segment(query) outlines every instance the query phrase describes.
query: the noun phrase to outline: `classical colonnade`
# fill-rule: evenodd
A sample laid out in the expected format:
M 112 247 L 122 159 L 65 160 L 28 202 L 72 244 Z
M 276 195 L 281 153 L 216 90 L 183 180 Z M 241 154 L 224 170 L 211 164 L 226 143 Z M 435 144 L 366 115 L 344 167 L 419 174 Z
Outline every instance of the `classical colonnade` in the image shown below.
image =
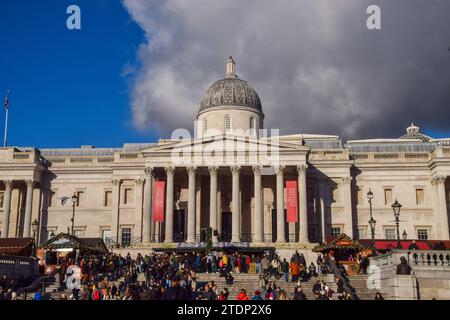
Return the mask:
M 254 184 L 254 225 L 252 226 L 253 242 L 259 243 L 264 242 L 263 190 L 261 178 L 262 166 L 252 166 Z M 232 214 L 231 243 L 241 243 L 241 227 L 240 180 L 241 166 L 232 166 L 228 168 L 231 172 L 232 190 L 231 208 Z M 298 234 L 299 243 L 309 243 L 308 236 L 307 199 L 306 188 L 306 177 L 307 165 L 296 166 L 298 189 L 298 211 L 300 224 Z M 196 229 L 196 177 L 197 167 L 190 166 L 186 168 L 188 179 L 187 233 L 186 242 L 191 243 L 196 242 L 196 234 L 200 231 Z M 165 244 L 174 242 L 173 230 L 174 208 L 174 179 L 175 167 L 168 166 L 164 168 L 166 176 L 165 228 Z M 276 166 L 276 191 L 277 243 L 283 243 L 287 242 L 285 234 L 284 192 L 285 166 Z M 151 182 L 145 184 L 143 232 L 143 243 L 150 242 L 152 238 L 152 232 L 156 232 L 155 227 L 151 227 L 152 223 L 150 211 L 152 207 L 151 199 L 154 176 L 154 168 L 146 168 L 146 181 Z M 218 206 L 217 195 L 219 166 L 209 166 L 208 170 L 210 178 L 209 221 L 209 226 L 214 230 L 218 230 Z M 218 241 L 217 233 L 213 233 L 213 243 Z
M 8 180 L 4 180 L 3 182 L 5 186 L 4 196 L 3 203 L 3 214 L 2 227 L 1 238 L 7 238 L 9 234 L 9 230 L 11 213 L 12 192 L 14 187 L 19 181 Z M 25 181 L 26 185 L 25 215 L 23 227 L 23 237 L 28 237 L 32 236 L 31 231 L 32 214 L 33 196 L 33 191 L 36 184 L 34 180 L 30 179 Z

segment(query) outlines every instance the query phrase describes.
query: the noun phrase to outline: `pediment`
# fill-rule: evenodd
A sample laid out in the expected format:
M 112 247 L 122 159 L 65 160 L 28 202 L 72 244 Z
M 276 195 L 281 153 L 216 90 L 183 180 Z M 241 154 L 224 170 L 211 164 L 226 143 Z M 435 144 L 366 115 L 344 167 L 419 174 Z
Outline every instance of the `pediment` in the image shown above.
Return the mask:
M 270 150 L 279 150 L 279 152 L 290 151 L 307 152 L 309 148 L 296 143 L 283 142 L 278 139 L 278 137 L 272 139 L 268 138 L 259 139 L 248 137 L 225 135 L 219 135 L 221 136 L 208 137 L 196 139 L 175 140 L 169 141 L 165 141 L 161 144 L 156 145 L 140 151 L 144 154 L 148 153 L 173 152 L 188 150 L 195 152 L 209 151 L 213 150 L 218 151 L 247 151 Z

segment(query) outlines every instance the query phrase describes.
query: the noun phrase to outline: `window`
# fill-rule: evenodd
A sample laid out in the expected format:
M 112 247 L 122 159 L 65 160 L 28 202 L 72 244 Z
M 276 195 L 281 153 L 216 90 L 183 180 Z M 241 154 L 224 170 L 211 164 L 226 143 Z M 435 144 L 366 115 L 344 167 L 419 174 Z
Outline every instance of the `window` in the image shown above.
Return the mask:
M 205 119 L 207 118 L 203 119 L 203 133 L 206 133 L 208 127 L 207 123 L 207 119 Z
M 424 190 L 422 189 L 416 189 L 416 204 L 419 205 L 423 205 L 424 203 Z
M 389 206 L 393 203 L 392 198 L 392 189 L 386 189 L 384 190 L 385 196 L 385 205 L 389 205 Z
M 366 239 L 367 237 L 366 230 L 368 229 L 364 226 L 360 226 L 359 228 L 358 226 L 358 233 L 359 239 Z
M 250 130 L 254 130 L 255 128 L 255 119 L 256 118 L 252 117 L 250 119 Z
M 124 203 L 125 205 L 133 203 L 132 202 L 132 189 L 130 188 L 126 188 L 124 191 Z
M 110 246 L 111 238 L 111 230 L 102 230 L 102 238 L 106 246 L 108 247 Z
M 231 130 L 231 119 L 230 115 L 225 115 L 224 122 L 225 131 L 228 132 Z
M 385 229 L 385 231 L 386 239 L 393 240 L 391 239 L 396 239 L 395 233 L 395 229 L 393 228 L 389 228 Z
M 85 195 L 84 191 L 79 191 L 75 194 L 77 194 L 77 204 L 76 202 L 77 207 L 81 207 L 85 205 Z
M 111 207 L 112 205 L 112 191 L 105 191 L 104 202 L 104 206 L 107 207 Z
M 3 201 L 4 197 L 4 192 L 2 192 L 4 191 L 0 192 L 0 208 L 3 208 L 3 204 L 4 200 Z
M 131 244 L 131 228 L 129 227 L 125 227 L 127 228 L 122 228 L 121 233 L 122 237 L 121 238 L 122 246 L 130 246 Z
M 426 229 L 418 229 L 417 232 L 417 238 L 420 240 L 428 240 L 428 230 Z
M 331 236 L 336 237 L 340 235 L 341 233 L 341 228 L 339 227 L 332 227 L 331 230 Z
M 83 237 L 84 235 L 84 229 L 75 229 L 74 227 L 74 235 L 78 237 Z

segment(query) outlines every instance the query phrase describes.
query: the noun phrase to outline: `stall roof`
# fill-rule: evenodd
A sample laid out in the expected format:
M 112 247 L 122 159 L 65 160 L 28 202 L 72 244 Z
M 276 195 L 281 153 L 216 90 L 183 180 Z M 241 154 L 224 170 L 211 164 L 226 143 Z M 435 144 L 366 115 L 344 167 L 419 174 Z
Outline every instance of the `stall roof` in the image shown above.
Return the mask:
M 77 249 L 86 250 L 98 253 L 104 253 L 108 252 L 106 246 L 101 238 L 79 238 L 75 236 L 65 233 L 60 233 L 40 246 L 41 248 L 48 249 L 59 249 L 70 248 Z
M 31 256 L 34 243 L 34 238 L 0 238 L 0 254 L 8 255 L 21 256 Z
M 333 239 L 330 239 L 330 241 L 326 241 L 324 244 L 317 246 L 312 250 L 315 252 L 325 252 L 331 250 L 349 250 L 360 251 L 362 250 L 366 247 L 362 245 L 357 241 L 352 239 L 344 233 L 343 233 Z

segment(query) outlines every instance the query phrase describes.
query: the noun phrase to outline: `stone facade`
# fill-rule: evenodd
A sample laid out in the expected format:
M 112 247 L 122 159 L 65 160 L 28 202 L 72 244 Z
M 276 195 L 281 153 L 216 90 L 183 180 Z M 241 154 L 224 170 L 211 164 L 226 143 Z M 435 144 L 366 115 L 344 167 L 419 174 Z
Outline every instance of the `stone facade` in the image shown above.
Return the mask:
M 418 126 L 408 127 L 408 134 L 398 139 L 353 140 L 343 144 L 339 136 L 301 134 L 266 138 L 257 134 L 233 134 L 250 129 L 250 117 L 255 116 L 255 129 L 262 129 L 264 116 L 254 98 L 249 105 L 205 106 L 199 111 L 197 137 L 185 140 L 161 140 L 155 143 L 141 144 L 126 144 L 120 148 L 96 148 L 89 146 L 72 149 L 44 149 L 12 147 L 0 149 L 0 196 L 2 207 L 0 213 L 1 237 L 19 237 L 32 235 L 31 221 L 39 221 L 38 236 L 40 242 L 45 241 L 53 233 L 66 232 L 71 228 L 72 204 L 70 199 L 62 204 L 64 197 L 76 196 L 74 230 L 75 235 L 87 237 L 103 237 L 110 242 L 128 246 L 155 243 L 198 242 L 202 239 L 201 230 L 207 227 L 213 227 L 215 241 L 250 242 L 254 244 L 272 244 L 281 247 L 286 243 L 303 245 L 320 241 L 343 232 L 355 238 L 370 238 L 369 207 L 366 195 L 370 189 L 373 193 L 373 216 L 376 221 L 375 237 L 381 239 L 396 237 L 392 203 L 397 199 L 402 204 L 400 230 L 406 232 L 409 239 L 423 238 L 449 240 L 448 218 L 449 212 L 450 139 L 433 139 L 420 134 Z M 152 222 L 153 184 L 154 180 L 166 180 L 166 222 Z M 285 184 L 287 180 L 298 181 L 298 223 L 285 223 Z M 203 134 L 201 123 L 208 116 L 207 128 L 220 131 L 213 135 Z M 231 130 L 225 130 L 225 115 L 231 116 Z M 227 74 L 234 75 L 234 62 L 228 61 Z

